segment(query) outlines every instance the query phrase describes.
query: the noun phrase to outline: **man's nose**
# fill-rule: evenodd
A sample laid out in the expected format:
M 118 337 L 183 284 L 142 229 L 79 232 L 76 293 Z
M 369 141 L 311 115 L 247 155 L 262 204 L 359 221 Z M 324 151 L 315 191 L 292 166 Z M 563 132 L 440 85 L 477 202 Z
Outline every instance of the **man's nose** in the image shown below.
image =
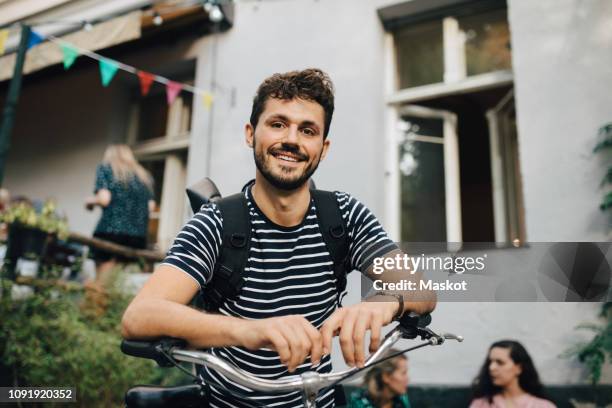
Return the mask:
M 299 139 L 299 130 L 297 126 L 298 125 L 290 125 L 286 131 L 284 140 L 285 142 L 290 143 L 297 144 Z

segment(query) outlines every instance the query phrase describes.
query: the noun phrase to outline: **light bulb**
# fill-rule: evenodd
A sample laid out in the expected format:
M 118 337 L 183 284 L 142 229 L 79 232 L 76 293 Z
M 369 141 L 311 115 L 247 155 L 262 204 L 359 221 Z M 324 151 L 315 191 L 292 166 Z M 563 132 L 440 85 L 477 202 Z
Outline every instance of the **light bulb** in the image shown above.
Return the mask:
M 224 16 L 223 17 L 223 13 L 218 6 L 214 5 L 209 14 L 209 18 L 211 22 L 217 23 L 222 21 Z
M 152 21 L 154 25 L 158 26 L 162 25 L 163 21 L 163 18 L 156 12 L 155 11 L 154 16 Z

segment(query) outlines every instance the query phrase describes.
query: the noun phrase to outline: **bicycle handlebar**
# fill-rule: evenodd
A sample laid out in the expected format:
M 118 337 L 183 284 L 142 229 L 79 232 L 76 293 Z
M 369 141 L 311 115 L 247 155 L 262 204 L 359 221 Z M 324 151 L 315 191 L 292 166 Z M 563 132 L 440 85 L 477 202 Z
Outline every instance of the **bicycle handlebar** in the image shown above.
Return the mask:
M 271 380 L 259 378 L 227 362 L 223 359 L 206 352 L 191 350 L 185 350 L 186 342 L 179 339 L 166 338 L 155 341 L 142 341 L 124 340 L 121 345 L 121 350 L 126 354 L 155 360 L 160 366 L 170 366 L 176 364 L 171 360 L 193 363 L 206 366 L 220 373 L 241 385 L 258 391 L 275 393 L 301 390 L 309 394 L 316 393 L 321 389 L 336 384 L 363 369 L 354 367 L 340 372 L 321 374 L 311 370 L 299 376 Z M 412 339 L 419 337 L 427 342 L 418 347 L 429 345 L 442 345 L 446 339 L 451 340 L 464 341 L 461 336 L 450 334 L 439 335 L 426 327 L 431 321 L 429 315 L 422 317 L 410 314 L 406 314 L 399 323 L 385 338 L 377 351 L 369 355 L 364 364 L 364 368 L 375 365 L 396 342 L 403 338 Z

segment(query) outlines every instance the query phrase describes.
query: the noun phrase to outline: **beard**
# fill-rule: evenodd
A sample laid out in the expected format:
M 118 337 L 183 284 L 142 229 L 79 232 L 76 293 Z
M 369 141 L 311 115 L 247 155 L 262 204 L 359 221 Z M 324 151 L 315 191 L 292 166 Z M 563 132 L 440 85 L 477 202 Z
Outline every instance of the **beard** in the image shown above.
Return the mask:
M 289 170 L 281 166 L 280 174 L 275 174 L 265 152 L 258 152 L 255 137 L 253 143 L 253 151 L 255 163 L 258 170 L 271 185 L 280 190 L 291 191 L 303 186 L 317 169 L 321 159 L 322 149 L 317 158 L 307 165 L 305 169 L 298 174 L 298 170 Z M 293 145 L 286 144 L 282 144 L 282 146 L 274 151 L 282 151 L 294 154 L 300 156 L 303 160 L 307 161 L 309 157 L 298 151 L 300 150 Z

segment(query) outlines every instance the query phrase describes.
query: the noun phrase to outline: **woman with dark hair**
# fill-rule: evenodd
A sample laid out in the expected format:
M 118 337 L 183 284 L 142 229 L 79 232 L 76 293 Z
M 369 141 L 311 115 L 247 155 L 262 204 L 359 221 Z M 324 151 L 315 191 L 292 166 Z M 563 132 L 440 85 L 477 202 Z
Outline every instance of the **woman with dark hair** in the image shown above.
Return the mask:
M 406 355 L 400 355 L 391 359 L 376 365 L 367 372 L 364 379 L 364 389 L 353 392 L 350 397 L 348 405 L 349 408 L 411 408 L 406 391 L 409 379 L 408 372 L 408 363 Z M 392 349 L 389 354 L 398 351 Z
M 474 399 L 469 408 L 555 408 L 554 404 L 545 399 L 543 387 L 531 358 L 526 350 L 519 342 L 511 340 L 502 340 L 492 344 L 488 354 L 478 376 L 473 383 L 473 389 Z

